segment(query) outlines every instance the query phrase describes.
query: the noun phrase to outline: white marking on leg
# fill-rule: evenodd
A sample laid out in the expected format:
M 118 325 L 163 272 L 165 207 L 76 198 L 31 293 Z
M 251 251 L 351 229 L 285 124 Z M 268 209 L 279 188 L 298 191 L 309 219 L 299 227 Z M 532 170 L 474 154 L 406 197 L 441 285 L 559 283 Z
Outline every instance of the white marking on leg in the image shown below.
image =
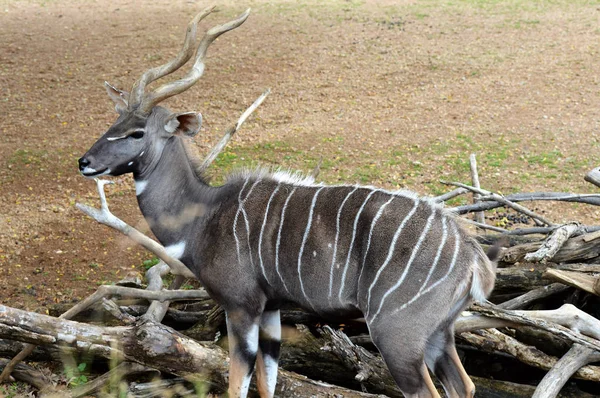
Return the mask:
M 385 269 L 387 265 L 390 261 L 393 255 L 397 241 L 404 227 L 408 221 L 416 211 L 419 204 L 419 200 L 414 200 L 414 204 L 412 208 L 402 221 L 396 231 L 394 235 L 386 258 L 381 266 L 378 270 L 373 281 L 370 286 L 368 291 L 367 304 L 367 312 L 366 317 L 367 319 L 370 312 L 370 307 L 372 290 L 379 278 L 382 273 Z
M 368 237 L 366 249 L 363 258 L 362 265 L 358 280 L 357 285 L 360 286 L 360 282 L 363 273 L 368 252 L 370 248 L 373 231 L 379 219 L 383 213 L 384 209 L 395 199 L 395 196 L 391 196 L 389 200 L 384 203 L 379 209 L 372 221 Z M 358 301 L 358 288 L 357 290 L 357 303 Z
M 303 294 L 306 299 L 313 309 L 315 308 L 312 304 L 305 291 L 303 282 L 301 274 L 301 260 L 304 249 L 310 230 L 312 222 L 313 214 L 317 199 L 320 192 L 325 187 L 320 187 L 315 193 L 312 200 L 311 205 L 309 212 L 308 220 L 306 228 L 304 234 L 298 257 L 298 275 L 300 283 L 300 287 Z
M 259 328 L 258 324 L 253 324 L 248 331 L 245 337 L 246 346 L 251 353 L 256 355 L 258 351 Z M 250 383 L 252 376 L 252 372 L 249 372 L 249 374 L 244 376 L 243 380 L 241 384 L 240 393 L 240 397 L 246 397 L 248 392 Z
M 129 166 L 133 165 L 134 162 L 132 161 L 128 163 L 128 167 Z
M 186 242 L 184 241 L 180 241 L 180 242 L 165 247 L 165 250 L 168 255 L 176 259 L 180 259 L 183 255 L 185 251 L 186 246 Z
M 267 203 L 262 226 L 259 237 L 258 251 L 260 263 L 261 270 L 265 280 L 269 283 L 264 266 L 262 254 L 261 250 L 262 248 L 262 243 L 263 235 L 266 224 L 270 205 L 275 195 L 279 191 L 280 185 L 278 184 L 271 195 Z
M 138 156 L 139 157 L 141 157 L 145 152 L 146 151 L 142 151 Z
M 136 180 L 135 183 L 136 192 L 136 196 L 138 196 L 142 194 L 145 190 L 147 186 L 148 182 L 149 181 L 143 180 L 139 180 L 141 181 Z
M 236 244 L 236 247 L 238 259 L 238 264 L 241 265 L 241 261 L 240 244 L 239 239 L 236 232 L 238 219 L 240 213 L 240 209 L 242 205 L 242 201 L 241 197 L 242 193 L 246 186 L 249 181 L 249 176 L 245 181 L 239 193 L 238 198 L 238 210 L 236 213 L 233 224 L 233 233 Z
M 286 199 L 286 200 L 282 209 L 281 217 L 280 218 L 280 222 L 276 244 L 275 265 L 276 271 L 284 287 L 289 294 L 290 292 L 279 270 L 279 252 L 281 236 L 282 229 L 284 222 L 285 216 L 285 212 L 289 202 L 292 196 L 296 190 L 295 186 Z
M 353 231 L 352 235 L 348 249 L 348 252 L 342 275 L 341 280 L 341 284 L 338 295 L 338 299 L 342 304 L 342 294 L 345 286 L 345 282 L 346 276 L 350 261 L 353 246 L 356 235 L 358 221 L 366 205 L 369 200 L 378 190 L 372 190 L 366 197 L 358 211 L 353 224 Z
M 265 370 L 266 382 L 268 390 L 270 396 L 274 396 L 274 392 L 276 387 L 278 370 L 278 360 L 269 356 L 263 356 L 262 359 L 264 364 Z
M 336 221 L 336 233 L 334 245 L 331 265 L 329 286 L 329 290 L 328 295 L 330 303 L 331 305 L 331 301 L 333 282 L 333 277 L 334 273 L 336 256 L 337 252 L 337 245 L 339 237 L 340 229 L 340 223 L 341 213 L 345 204 L 350 197 L 359 187 L 355 187 L 351 192 L 349 192 L 342 202 L 338 211 Z M 331 247 L 331 244 L 328 246 Z
M 410 257 L 400 278 L 382 297 L 377 311 L 371 320 L 371 323 L 377 317 L 380 312 L 387 297 L 402 285 L 405 279 L 409 272 L 413 262 L 416 257 L 421 245 L 423 242 L 431 227 L 432 222 L 436 215 L 436 211 L 432 210 L 431 214 L 428 218 L 425 226 L 421 234 L 417 243 L 413 249 Z
M 281 341 L 281 331 L 280 310 L 275 310 L 273 311 L 266 311 L 262 313 L 260 324 L 260 328 L 262 333 L 272 340 Z
M 250 327 L 246 336 L 246 342 L 248 350 L 255 355 L 258 351 L 259 333 L 259 325 L 257 324 L 252 324 L 252 326 Z
M 428 293 L 444 281 L 451 273 L 455 265 L 457 257 L 459 250 L 460 242 L 458 232 L 456 229 L 456 226 L 453 225 L 454 234 L 455 238 L 455 248 L 448 272 L 439 280 L 434 283 L 429 287 L 424 290 L 421 295 L 422 296 Z M 391 313 L 394 314 L 403 308 L 399 308 Z

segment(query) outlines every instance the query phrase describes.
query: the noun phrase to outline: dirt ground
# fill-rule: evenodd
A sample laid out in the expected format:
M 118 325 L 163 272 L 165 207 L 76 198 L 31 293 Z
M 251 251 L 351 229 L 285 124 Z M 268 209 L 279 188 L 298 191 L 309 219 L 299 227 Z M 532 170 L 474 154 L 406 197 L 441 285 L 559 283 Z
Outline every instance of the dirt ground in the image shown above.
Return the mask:
M 468 154 L 477 153 L 483 187 L 504 193 L 541 190 L 592 193 L 597 189 L 583 181 L 583 175 L 595 166 L 599 146 L 600 100 L 600 8 L 588 1 L 533 2 L 524 0 L 499 1 L 331 1 L 324 5 L 315 0 L 303 1 L 217 1 L 220 11 L 202 26 L 223 22 L 251 5 L 253 14 L 243 26 L 219 39 L 210 49 L 204 78 L 192 89 L 166 103 L 173 111 L 202 111 L 205 125 L 196 143 L 201 152 L 209 149 L 219 136 L 267 86 L 273 92 L 213 168 L 217 182 L 228 169 L 259 164 L 310 171 L 323 156 L 322 180 L 331 183 L 365 183 L 392 188 L 409 188 L 430 196 L 449 190 L 437 181 L 441 179 L 469 182 Z M 103 81 L 127 90 L 145 69 L 163 63 L 178 51 L 188 20 L 206 4 L 180 0 L 128 1 L 34 0 L 0 1 L 0 303 L 42 312 L 53 302 L 76 301 L 94 291 L 98 284 L 115 282 L 131 271 L 143 271 L 142 261 L 153 257 L 112 231 L 88 219 L 73 206 L 77 202 L 98 204 L 94 183 L 78 175 L 77 160 L 117 117 L 104 91 Z M 111 209 L 129 223 L 145 229 L 130 177 L 123 177 L 107 190 Z M 595 224 L 600 213 L 593 207 L 534 205 L 557 222 L 573 219 Z

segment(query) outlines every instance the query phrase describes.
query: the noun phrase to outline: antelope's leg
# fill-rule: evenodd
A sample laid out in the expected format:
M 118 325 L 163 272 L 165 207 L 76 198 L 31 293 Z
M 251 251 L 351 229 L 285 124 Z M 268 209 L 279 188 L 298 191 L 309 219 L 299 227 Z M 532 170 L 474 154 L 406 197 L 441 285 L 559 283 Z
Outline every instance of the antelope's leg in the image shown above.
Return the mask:
M 381 354 L 393 377 L 405 397 L 412 398 L 440 398 L 430 376 L 424 361 L 424 354 L 427 342 L 427 337 L 420 329 L 423 325 L 416 323 L 407 322 L 397 315 L 395 316 L 382 316 L 378 322 L 368 322 L 373 341 Z M 403 340 L 398 340 L 400 335 Z
M 229 383 L 228 393 L 230 398 L 246 398 L 250 382 L 255 365 L 258 348 L 259 325 L 260 317 L 253 316 L 241 310 L 227 311 L 226 314 L 230 360 Z
M 261 398 L 273 398 L 277 379 L 278 364 L 281 340 L 281 332 L 280 313 L 278 309 L 273 311 L 266 311 L 261 315 L 259 334 L 259 347 L 257 361 L 257 384 L 259 392 Z
M 449 398 L 454 398 L 473 397 L 475 392 L 475 386 L 463 367 L 455 347 L 453 329 L 452 325 L 443 324 L 430 338 L 426 349 L 426 361 L 427 365 L 434 373 L 444 386 L 445 391 Z

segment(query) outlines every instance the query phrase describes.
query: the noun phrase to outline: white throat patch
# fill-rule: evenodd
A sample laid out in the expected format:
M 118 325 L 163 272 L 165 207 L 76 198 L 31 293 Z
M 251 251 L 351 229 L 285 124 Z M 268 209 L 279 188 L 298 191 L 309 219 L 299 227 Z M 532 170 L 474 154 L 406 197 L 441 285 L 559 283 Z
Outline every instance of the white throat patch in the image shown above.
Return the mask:
M 142 194 L 146 188 L 148 183 L 148 181 L 143 180 L 141 181 L 135 181 L 136 195 L 138 196 Z
M 180 259 L 183 255 L 185 251 L 186 246 L 186 242 L 185 241 L 181 241 L 177 243 L 172 245 L 166 246 L 165 249 L 168 255 L 176 259 Z

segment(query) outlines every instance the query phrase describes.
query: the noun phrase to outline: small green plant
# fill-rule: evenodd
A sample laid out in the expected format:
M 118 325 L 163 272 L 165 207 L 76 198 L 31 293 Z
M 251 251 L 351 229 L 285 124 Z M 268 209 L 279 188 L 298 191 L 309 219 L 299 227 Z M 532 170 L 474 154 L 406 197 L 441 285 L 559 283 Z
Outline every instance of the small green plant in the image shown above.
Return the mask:
M 155 257 L 150 259 L 144 260 L 142 264 L 145 269 L 147 270 L 151 268 L 155 265 L 159 263 L 160 260 L 157 258 Z
M 87 383 L 88 379 L 86 375 L 82 373 L 87 369 L 87 363 L 81 363 L 75 367 L 69 366 L 65 366 L 64 372 L 68 380 L 68 385 L 73 387 L 81 385 Z
M 13 383 L 9 385 L 4 385 L 0 386 L 0 396 L 6 397 L 7 398 L 11 398 L 16 397 L 19 392 L 18 390 L 19 390 L 17 383 Z

